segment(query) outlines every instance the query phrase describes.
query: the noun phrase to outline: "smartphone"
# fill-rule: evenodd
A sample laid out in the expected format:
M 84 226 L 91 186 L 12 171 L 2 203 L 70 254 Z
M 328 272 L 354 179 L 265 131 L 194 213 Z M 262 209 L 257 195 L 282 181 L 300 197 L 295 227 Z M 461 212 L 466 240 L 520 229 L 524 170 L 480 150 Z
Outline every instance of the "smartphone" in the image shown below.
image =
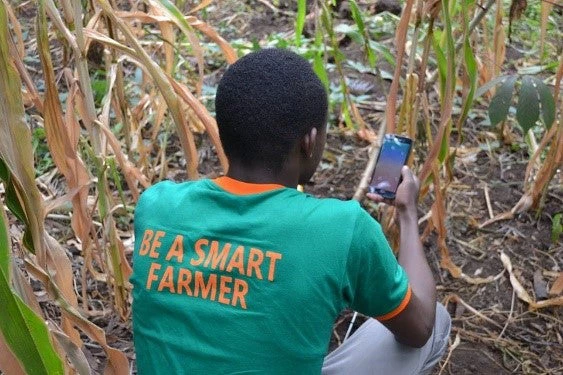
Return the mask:
M 410 138 L 391 134 L 386 134 L 381 147 L 371 181 L 369 185 L 369 192 L 378 194 L 385 198 L 394 199 L 399 184 L 401 180 L 401 170 L 408 160 L 412 146 L 412 141 Z

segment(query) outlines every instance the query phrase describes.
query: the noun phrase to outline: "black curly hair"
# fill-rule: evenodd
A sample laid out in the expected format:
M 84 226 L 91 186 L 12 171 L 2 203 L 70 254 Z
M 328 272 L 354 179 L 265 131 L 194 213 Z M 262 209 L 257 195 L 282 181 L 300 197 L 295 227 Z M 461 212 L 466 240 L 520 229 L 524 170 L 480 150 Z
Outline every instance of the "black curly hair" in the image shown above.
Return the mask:
M 219 83 L 215 100 L 216 116 L 221 140 L 226 154 L 230 161 L 234 160 L 247 166 L 267 168 L 278 172 L 297 141 L 314 127 L 318 129 L 326 125 L 327 115 L 327 96 L 325 88 L 307 61 L 298 55 L 287 50 L 275 49 L 264 49 L 245 56 L 229 67 Z

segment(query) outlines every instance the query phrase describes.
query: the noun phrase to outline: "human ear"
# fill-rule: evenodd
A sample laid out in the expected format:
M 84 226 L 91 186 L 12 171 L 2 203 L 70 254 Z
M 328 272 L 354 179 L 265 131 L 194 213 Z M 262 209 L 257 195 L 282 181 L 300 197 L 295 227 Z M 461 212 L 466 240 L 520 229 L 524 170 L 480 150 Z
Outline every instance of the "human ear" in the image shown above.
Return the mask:
M 303 153 L 306 158 L 312 158 L 314 154 L 314 151 L 317 139 L 317 128 L 314 127 L 303 137 L 301 146 L 302 150 Z

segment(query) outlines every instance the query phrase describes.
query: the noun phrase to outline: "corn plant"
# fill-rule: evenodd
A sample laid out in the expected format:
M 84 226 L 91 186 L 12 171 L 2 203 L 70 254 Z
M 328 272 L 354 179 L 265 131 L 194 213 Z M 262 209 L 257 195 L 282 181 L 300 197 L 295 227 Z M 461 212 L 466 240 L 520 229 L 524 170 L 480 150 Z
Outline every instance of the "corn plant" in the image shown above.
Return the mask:
M 450 144 L 454 131 L 460 144 L 463 139 L 465 122 L 476 100 L 503 81 L 489 107 L 492 122 L 498 123 L 506 117 L 515 79 L 501 74 L 501 68 L 505 58 L 504 10 L 502 1 L 488 0 L 479 5 L 469 2 L 455 2 L 447 0 L 423 1 L 406 0 L 397 27 L 395 45 L 396 66 L 392 83 L 387 98 L 385 120 L 379 133 L 404 133 L 415 139 L 418 147 L 426 149 L 418 174 L 422 182 L 421 199 L 430 194 L 433 202 L 427 215 L 423 218 L 427 223 L 423 237 L 436 230 L 438 247 L 441 255 L 441 266 L 449 271 L 453 277 L 462 278 L 471 284 L 487 282 L 492 278 L 476 278 L 468 276 L 452 261 L 447 245 L 447 195 L 457 152 Z M 554 99 L 548 87 L 538 78 L 524 77 L 521 86 L 517 117 L 525 133 L 534 135 L 528 131 L 537 121 L 541 106 L 542 117 L 547 129 L 539 146 L 534 147 L 526 173 L 526 190 L 520 202 L 510 211 L 482 224 L 484 226 L 498 220 L 511 218 L 517 213 L 538 205 L 557 169 L 562 164 L 563 144 L 561 140 L 561 123 L 555 120 L 555 104 L 558 100 L 561 66 L 555 80 Z M 354 199 L 361 199 L 369 181 L 379 148 L 377 140 L 372 150 L 371 156 Z M 387 209 L 382 214 L 384 227 L 394 243 L 398 238 L 397 227 L 394 223 L 394 209 Z M 485 22 L 487 14 L 492 8 L 497 8 L 494 17 L 494 38 L 490 42 Z M 541 37 L 541 48 L 543 52 L 547 17 L 551 7 L 542 2 Z M 429 95 L 435 88 L 439 96 L 439 119 L 429 109 Z M 481 29 L 484 40 L 478 48 L 474 31 Z M 453 108 L 456 101 L 460 103 L 459 116 L 453 116 Z M 410 43 L 409 60 L 405 61 L 405 51 L 408 39 Z M 483 56 L 494 63 L 491 70 L 482 61 Z M 538 156 L 547 152 L 544 163 L 537 164 Z M 402 101 L 398 106 L 399 92 L 402 92 Z
M 227 63 L 235 62 L 236 52 L 214 29 L 193 14 L 211 2 L 205 0 L 185 17 L 172 2 L 165 0 L 147 0 L 127 11 L 119 9 L 112 0 L 91 1 L 85 9 L 81 0 L 37 0 L 33 5 L 37 13 L 35 32 L 44 89 L 38 89 L 36 76 L 27 67 L 22 27 L 11 3 L 1 0 L 0 5 L 0 176 L 4 189 L 0 214 L 0 370 L 5 373 L 53 374 L 72 372 L 88 374 L 93 372 L 81 349 L 83 333 L 104 350 L 108 360 L 106 372 L 120 374 L 129 373 L 129 363 L 124 354 L 107 343 L 104 331 L 87 319 L 100 313 L 91 303 L 87 283 L 92 279 L 107 285 L 110 291 L 107 302 L 123 320 L 130 315 L 129 278 L 131 271 L 117 221 L 127 210 L 138 198 L 140 190 L 165 173 L 167 156 L 165 145 L 156 141 L 163 126 L 174 125 L 184 152 L 188 179 L 198 178 L 198 156 L 193 132 L 206 132 L 215 148 L 222 166 L 226 171 L 227 161 L 221 146 L 215 122 L 199 99 L 204 71 L 204 50 L 199 39 L 205 37 L 219 46 Z M 57 175 L 66 184 L 66 194 L 59 196 L 45 197 L 36 184 L 30 118 L 31 109 L 35 112 L 35 125 L 43 128 Z M 69 210 L 72 233 L 83 260 L 79 274 L 74 274 L 69 257 L 60 243 L 47 232 L 45 221 L 51 213 Z M 46 319 L 30 286 L 30 279 L 37 280 L 61 313 L 61 320 Z M 94 46 L 101 47 L 103 54 L 101 63 L 105 78 L 101 99 L 97 101 L 89 52 Z M 178 69 L 177 61 L 186 61 L 186 50 L 196 58 L 196 78 Z M 151 24 L 160 34 L 159 43 L 146 39 L 141 25 Z M 55 67 L 64 62 L 53 58 L 54 39 L 62 49 L 65 68 L 57 71 Z M 12 235 L 9 228 L 12 222 L 25 228 L 23 236 Z M 174 47 L 180 41 L 185 47 L 185 51 Z M 144 141 L 143 133 L 149 133 L 149 142 Z M 138 72 L 140 80 L 127 71 Z M 12 215 L 7 216 L 4 203 Z

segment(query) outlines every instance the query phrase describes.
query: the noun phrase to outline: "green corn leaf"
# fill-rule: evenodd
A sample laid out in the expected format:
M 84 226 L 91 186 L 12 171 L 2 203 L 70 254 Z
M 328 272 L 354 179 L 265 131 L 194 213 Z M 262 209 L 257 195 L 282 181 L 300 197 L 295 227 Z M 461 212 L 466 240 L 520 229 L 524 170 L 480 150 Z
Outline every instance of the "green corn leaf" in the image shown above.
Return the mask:
M 354 0 L 350 0 L 349 3 L 350 8 L 352 17 L 356 24 L 360 33 L 364 36 L 365 30 L 365 25 L 362 18 L 361 13 L 355 1 Z
M 182 31 L 187 30 L 193 31 L 193 29 L 186 20 L 184 16 L 180 10 L 176 6 L 173 2 L 166 0 L 158 0 L 158 2 L 165 8 L 161 8 L 168 13 L 182 30 Z
M 396 64 L 395 58 L 393 54 L 391 52 L 388 47 L 383 44 L 373 40 L 370 40 L 369 43 L 370 49 L 371 49 L 377 52 L 382 55 L 389 64 L 394 68 Z
M 127 201 L 126 201 L 122 183 L 121 184 L 121 179 L 118 171 L 116 162 L 114 157 L 113 157 L 106 159 L 106 160 L 110 169 L 110 174 L 116 187 L 117 187 L 118 193 L 125 209 L 127 206 Z
M 335 36 L 334 31 L 334 29 L 332 19 L 330 12 L 330 9 L 324 4 L 322 4 L 321 19 L 321 20 L 323 27 L 329 38 L 333 38 Z
M 555 119 L 555 104 L 553 96 L 548 88 L 543 81 L 533 76 L 534 83 L 539 94 L 539 98 L 541 105 L 541 113 L 544 124 L 549 129 L 553 123 Z
M 369 64 L 371 68 L 375 68 L 377 59 L 371 46 L 369 35 L 365 27 L 365 24 L 360 10 L 355 0 L 351 0 L 349 3 L 352 17 L 355 22 L 362 37 L 365 51 Z
M 534 84 L 532 77 L 528 76 L 523 76 L 522 82 L 519 94 L 519 98 L 517 106 L 516 117 L 520 126 L 523 129 L 524 135 L 535 125 L 539 117 L 539 105 L 538 92 Z
M 9 170 L 2 159 L 0 157 L 0 181 L 4 181 L 6 188 L 5 194 L 6 204 L 8 208 L 18 219 L 27 224 L 25 213 L 19 201 L 15 187 Z
M 434 50 L 435 50 L 438 67 L 439 78 L 440 88 L 440 94 L 443 99 L 446 82 L 447 69 L 447 65 L 446 58 L 444 52 L 440 46 L 439 41 L 434 37 L 433 44 Z
M 326 71 L 323 59 L 321 55 L 319 54 L 315 54 L 313 64 L 313 68 L 315 72 L 323 84 L 328 93 L 329 87 L 329 80 L 328 75 Z
M 345 99 L 342 103 L 342 116 L 346 125 L 349 129 L 354 129 L 354 124 L 350 115 L 350 113 L 347 101 Z
M 301 44 L 301 36 L 304 28 L 306 12 L 306 0 L 298 0 L 297 5 L 298 5 L 297 14 L 295 25 L 295 44 L 298 48 Z
M 8 226 L 8 222 L 4 208 L 0 200 L 0 269 L 5 275 L 9 275 L 9 258 L 10 240 Z
M 469 90 L 462 106 L 462 113 L 458 121 L 459 127 L 457 128 L 461 130 L 461 126 L 467 117 L 470 109 L 472 107 L 477 83 L 477 62 L 470 44 L 469 35 L 467 31 L 469 21 L 467 15 L 468 11 L 466 2 L 462 0 L 461 5 L 463 15 L 465 32 L 465 37 L 463 49 L 464 57 L 464 65 L 469 81 Z
M 0 330 L 4 340 L 28 374 L 63 374 L 63 363 L 56 353 L 49 338 L 49 334 L 46 326 L 42 319 L 35 314 L 11 289 L 9 269 L 10 265 L 10 242 L 6 214 L 0 201 L 0 317 Z
M 489 107 L 489 115 L 490 121 L 493 126 L 497 124 L 506 119 L 512 98 L 515 82 L 518 76 L 509 76 L 500 87 L 491 101 Z
M 315 72 L 323 84 L 327 92 L 329 92 L 330 83 L 328 75 L 323 57 L 324 52 L 323 35 L 321 29 L 317 28 L 315 35 L 315 50 L 316 50 L 313 61 L 313 68 Z
M 455 92 L 456 78 L 455 80 L 456 58 L 455 43 L 454 41 L 450 11 L 449 0 L 442 0 L 442 6 L 444 18 L 445 46 L 444 48 L 447 59 L 447 76 L 450 81 L 449 84 L 453 94 L 454 90 Z
M 439 152 L 438 157 L 439 162 L 442 164 L 446 158 L 448 154 L 449 148 L 449 137 L 451 129 L 450 125 L 448 123 L 448 126 L 446 130 L 446 132 L 442 138 Z M 451 125 L 451 120 L 450 123 Z

